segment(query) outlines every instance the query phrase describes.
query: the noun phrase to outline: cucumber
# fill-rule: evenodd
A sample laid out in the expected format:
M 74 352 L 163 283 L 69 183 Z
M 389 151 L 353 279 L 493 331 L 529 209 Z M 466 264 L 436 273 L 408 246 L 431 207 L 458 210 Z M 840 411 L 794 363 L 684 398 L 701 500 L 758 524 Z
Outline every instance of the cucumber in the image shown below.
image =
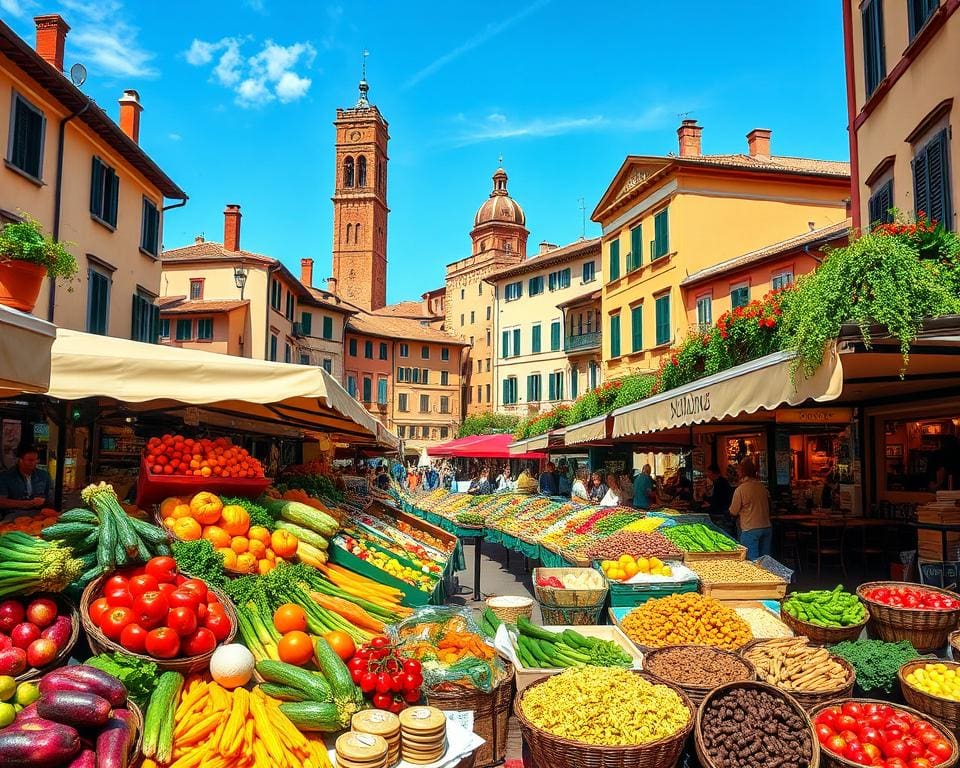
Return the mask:
M 307 700 L 305 694 L 297 688 L 275 683 L 260 683 L 260 689 L 269 697 L 283 701 L 302 701 Z
M 330 686 L 335 701 L 340 702 L 354 701 L 356 695 L 356 688 L 352 680 L 349 670 L 342 660 L 332 649 L 329 643 L 323 637 L 317 637 L 315 643 L 315 651 L 320 669 Z
M 166 531 L 139 519 L 128 516 L 128 520 L 135 533 L 148 545 L 155 545 L 169 542 L 169 537 Z
M 49 541 L 57 539 L 68 541 L 78 540 L 83 540 L 94 528 L 91 524 L 87 523 L 73 522 L 59 522 L 44 528 L 41 532 L 42 537 Z
M 80 541 L 75 549 L 82 552 L 95 550 L 100 539 L 101 533 L 101 526 L 97 525 L 84 539 Z
M 117 536 L 115 528 L 111 519 L 109 516 L 105 516 L 100 525 L 100 536 L 97 547 L 97 558 L 100 565 L 108 569 L 112 569 L 115 564 L 115 548 Z
M 170 695 L 170 704 L 162 714 L 162 718 L 159 729 L 156 751 L 155 755 L 158 763 L 167 764 L 171 762 L 173 750 L 173 734 L 175 723 L 175 711 L 184 682 L 184 677 L 179 672 L 171 671 L 166 671 L 161 676 L 158 686 L 167 678 L 168 689 L 173 690 L 171 695 L 169 690 L 164 693 Z
M 119 507 L 116 509 L 111 509 L 110 512 L 116 523 L 118 532 L 118 536 L 129 558 L 137 554 L 138 545 L 140 541 L 130 522 L 130 517 Z
M 556 634 L 535 626 L 527 619 L 523 615 L 517 618 L 517 627 L 520 632 L 530 637 L 553 642 L 556 640 Z
M 262 660 L 256 664 L 256 670 L 266 681 L 300 691 L 306 699 L 316 702 L 331 702 L 333 697 L 331 686 L 324 676 L 283 662 L 268 660 Z
M 118 539 L 114 546 L 114 558 L 117 566 L 127 565 L 128 559 L 127 553 L 121 540 Z
M 84 570 L 87 570 L 97 565 L 96 552 L 90 552 L 78 556 L 75 549 L 74 554 L 75 558 L 81 562 Z
M 100 521 L 97 515 L 93 512 L 89 510 L 81 508 L 76 508 L 62 513 L 58 518 L 58 523 L 87 523 L 93 525 L 99 525 Z
M 160 744 L 161 732 L 168 732 L 172 738 L 172 722 L 176 707 L 178 696 L 183 683 L 183 676 L 176 672 L 169 671 L 161 674 L 156 687 L 149 701 L 144 720 L 143 740 L 141 751 L 145 757 L 153 757 L 158 754 Z M 170 725 L 165 727 L 169 714 Z
M 333 536 L 339 529 L 339 524 L 331 517 L 325 513 L 310 506 L 299 502 L 293 501 L 269 499 L 264 497 L 258 501 L 273 515 L 278 516 L 285 520 L 317 532 L 323 536 Z
M 331 702 L 303 701 L 305 702 L 286 702 L 279 705 L 279 709 L 293 724 L 299 731 L 335 732 L 343 728 L 337 705 Z
M 297 537 L 297 539 L 312 545 L 322 550 L 328 549 L 329 545 L 328 540 L 316 532 L 285 520 L 278 520 L 275 527 L 284 530 L 285 530 Z

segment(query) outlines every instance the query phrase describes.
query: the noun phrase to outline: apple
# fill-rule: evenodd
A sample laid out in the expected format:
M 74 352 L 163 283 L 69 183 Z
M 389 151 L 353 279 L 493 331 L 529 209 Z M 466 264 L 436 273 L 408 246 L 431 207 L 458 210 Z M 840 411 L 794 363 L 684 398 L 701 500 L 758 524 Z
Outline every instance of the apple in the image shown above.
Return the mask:
M 39 638 L 30 643 L 26 655 L 29 666 L 36 668 L 42 668 L 52 663 L 57 655 L 58 649 L 56 643 L 49 639 L 45 638 Z
M 10 633 L 16 625 L 24 621 L 25 613 L 23 606 L 18 600 L 12 599 L 8 599 L 0 602 L 0 632 Z
M 26 651 L 17 647 L 12 647 L 0 652 L 0 674 L 15 676 L 20 674 L 26 669 L 27 663 Z
M 26 613 L 27 620 L 35 625 L 41 630 L 53 623 L 57 616 L 58 612 L 57 606 L 55 602 L 48 598 L 39 598 L 30 602 L 27 608 Z
M 8 648 L 12 647 L 12 641 L 9 635 L 0 632 L 0 651 L 4 650 Z
M 22 622 L 15 626 L 11 634 L 12 643 L 16 647 L 25 651 L 28 646 L 34 641 L 40 638 L 41 634 L 39 628 L 35 625 L 29 622 Z

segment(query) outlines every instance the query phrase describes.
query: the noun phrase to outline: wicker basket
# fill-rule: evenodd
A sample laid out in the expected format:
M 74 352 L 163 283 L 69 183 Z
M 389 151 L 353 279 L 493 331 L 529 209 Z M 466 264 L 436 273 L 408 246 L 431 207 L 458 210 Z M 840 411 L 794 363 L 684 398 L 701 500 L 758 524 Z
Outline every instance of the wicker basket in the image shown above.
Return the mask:
M 935 718 L 948 728 L 955 732 L 960 730 L 960 702 L 951 700 L 922 691 L 909 683 L 906 678 L 912 671 L 932 663 L 942 664 L 954 670 L 960 670 L 960 663 L 936 659 L 919 659 L 905 663 L 899 670 L 898 675 L 901 690 L 906 701 L 910 706 L 922 712 Z
M 881 639 L 887 642 L 909 641 L 921 653 L 937 652 L 946 645 L 948 636 L 952 630 L 956 629 L 960 620 L 960 608 L 949 610 L 940 610 L 918 609 L 888 606 L 865 597 L 866 592 L 879 587 L 894 588 L 906 586 L 918 589 L 918 585 L 902 582 L 879 581 L 862 584 L 857 590 L 857 594 L 866 605 L 871 616 L 870 625 Z M 921 589 L 942 594 L 956 599 L 956 594 L 931 586 L 923 585 Z
M 502 622 L 511 623 L 515 623 L 520 616 L 531 619 L 533 611 L 533 599 L 520 596 L 495 596 L 489 598 L 485 601 L 487 606 Z M 511 602 L 515 601 L 523 604 L 513 605 L 498 605 L 498 602 L 508 597 Z
M 768 684 L 759 682 L 739 682 L 721 685 L 708 693 L 697 712 L 694 734 L 694 742 L 696 754 L 702 768 L 722 768 L 707 753 L 703 740 L 702 723 L 703 716 L 709 701 L 716 696 L 736 687 L 765 690 L 780 696 L 806 721 L 813 754 L 807 768 L 818 768 L 821 764 L 821 752 L 818 746 L 818 742 L 811 719 L 804 709 L 794 697 L 778 688 Z
M 779 618 L 797 635 L 807 636 L 812 644 L 823 645 L 832 645 L 845 641 L 854 641 L 858 639 L 869 620 L 869 613 L 860 623 L 846 627 L 824 627 L 801 620 L 793 616 L 786 611 L 781 609 Z
M 508 674 L 492 692 L 485 693 L 476 689 L 457 686 L 455 690 L 445 690 L 426 693 L 427 704 L 445 711 L 455 711 L 472 710 L 474 720 L 473 731 L 486 742 L 472 755 L 474 768 L 487 768 L 505 761 L 509 723 L 510 707 L 513 696 L 514 670 L 512 664 L 506 664 Z
M 644 744 L 628 746 L 606 746 L 589 744 L 553 735 L 533 725 L 522 713 L 522 704 L 524 696 L 547 679 L 540 680 L 530 686 L 519 695 L 514 705 L 514 711 L 521 728 L 524 744 L 529 750 L 534 764 L 540 768 L 673 768 L 678 764 L 686 741 L 693 727 L 695 708 L 687 695 L 677 686 L 642 672 L 634 672 L 650 682 L 668 687 L 677 692 L 690 714 L 686 726 L 671 736 Z
M 144 721 L 142 713 L 138 706 L 133 701 L 128 700 L 125 706 L 131 713 L 131 720 L 135 726 L 135 730 L 129 750 L 129 765 L 132 766 L 136 765 L 141 751 L 144 727 Z
M 644 669 L 649 674 L 671 685 L 681 688 L 687 695 L 695 706 L 699 706 L 708 693 L 715 688 L 717 684 L 709 685 L 698 685 L 679 682 L 663 674 L 658 674 L 650 669 L 650 663 L 665 652 L 673 648 L 693 648 L 699 654 L 703 656 L 714 655 L 719 656 L 732 657 L 744 667 L 745 675 L 741 681 L 756 681 L 756 671 L 751 663 L 734 652 L 705 646 L 681 645 L 674 646 L 665 646 L 648 651 L 644 656 Z
M 91 651 L 96 654 L 102 653 L 117 652 L 155 663 L 159 669 L 177 671 L 184 675 L 207 670 L 214 651 L 201 655 L 168 659 L 159 659 L 148 655 L 135 653 L 108 639 L 89 617 L 89 606 L 99 595 L 106 576 L 101 576 L 88 584 L 82 595 L 80 605 L 80 617 Z M 231 624 L 230 632 L 222 644 L 231 643 L 238 628 L 238 619 L 232 603 L 225 593 L 208 584 L 208 590 L 217 596 L 222 604 Z
M 17 682 L 31 681 L 43 676 L 47 672 L 64 664 L 69 660 L 72 651 L 79 637 L 80 629 L 80 618 L 76 607 L 73 602 L 62 595 L 54 593 L 39 593 L 17 598 L 26 603 L 34 599 L 42 597 L 52 599 L 57 605 L 59 615 L 69 615 L 71 623 L 71 631 L 68 641 L 60 647 L 52 662 L 43 668 L 29 668 L 15 678 Z
M 836 699 L 830 702 L 823 703 L 810 712 L 810 720 L 815 720 L 820 711 L 829 706 L 840 705 L 846 701 L 855 701 L 861 704 L 872 704 L 891 706 L 896 710 L 908 713 L 913 716 L 928 721 L 952 747 L 952 756 L 947 760 L 939 764 L 937 768 L 954 768 L 958 761 L 958 743 L 952 732 L 935 719 L 913 708 L 899 704 L 890 705 L 888 701 L 856 698 L 858 699 Z M 832 753 L 821 746 L 820 750 L 821 764 L 824 768 L 858 768 L 858 764 Z
M 592 569 L 578 568 L 541 568 L 533 569 L 533 579 L 536 598 L 540 608 L 543 625 L 597 625 L 609 592 L 606 588 L 582 590 L 537 586 L 538 578 L 553 576 L 560 578 L 564 575 Z
M 953 659 L 960 661 L 960 629 L 951 632 L 948 637 L 948 642 L 951 648 Z

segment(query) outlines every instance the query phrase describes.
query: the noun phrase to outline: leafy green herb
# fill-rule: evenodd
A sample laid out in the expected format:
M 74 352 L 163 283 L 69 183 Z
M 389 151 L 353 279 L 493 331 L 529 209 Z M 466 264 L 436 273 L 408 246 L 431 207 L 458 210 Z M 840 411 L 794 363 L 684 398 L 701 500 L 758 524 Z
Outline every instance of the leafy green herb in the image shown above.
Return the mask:
M 174 541 L 171 548 L 179 569 L 192 577 L 199 578 L 208 584 L 222 589 L 227 581 L 224 571 L 224 560 L 223 555 L 217 552 L 210 541 L 203 539 L 188 542 L 180 541 Z
M 842 642 L 831 647 L 830 652 L 845 659 L 856 669 L 856 685 L 866 693 L 875 691 L 892 692 L 898 683 L 898 671 L 903 664 L 920 656 L 909 642 L 888 643 L 880 640 L 863 639 Z
M 119 679 L 125 686 L 129 696 L 141 709 L 145 708 L 159 679 L 159 670 L 155 663 L 137 658 L 118 652 L 113 652 L 91 657 L 85 663 L 95 667 Z

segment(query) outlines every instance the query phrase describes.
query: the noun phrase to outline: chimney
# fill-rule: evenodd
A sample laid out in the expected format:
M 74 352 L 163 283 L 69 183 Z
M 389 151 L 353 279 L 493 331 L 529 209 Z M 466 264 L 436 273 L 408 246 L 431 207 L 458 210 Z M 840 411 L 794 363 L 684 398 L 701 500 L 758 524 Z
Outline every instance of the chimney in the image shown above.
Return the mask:
M 240 249 L 240 231 L 242 215 L 240 211 L 240 205 L 236 204 L 227 204 L 224 213 L 224 233 L 223 246 L 225 250 L 232 252 L 238 252 Z
M 34 16 L 36 31 L 36 50 L 43 59 L 56 68 L 58 72 L 63 72 L 65 39 L 70 27 L 60 15 L 56 14 Z
M 205 241 L 204 236 L 201 234 L 195 236 L 195 244 L 201 244 Z
M 301 258 L 301 282 L 308 287 L 312 287 L 313 279 L 313 268 L 314 262 L 312 258 Z
M 771 130 L 757 128 L 750 131 L 747 135 L 749 154 L 752 157 L 760 160 L 769 161 L 771 154 Z
M 701 154 L 701 143 L 702 127 L 698 125 L 696 119 L 683 119 L 677 131 L 679 143 L 679 157 L 699 157 Z
M 120 108 L 120 127 L 122 131 L 136 143 L 139 143 L 140 119 L 140 115 L 143 109 L 140 100 L 138 92 L 132 89 L 127 89 L 119 100 Z
M 327 285 L 327 292 L 337 297 L 337 292 L 338 282 L 336 277 L 328 277 L 326 281 Z
M 538 255 L 541 255 L 558 248 L 557 244 L 550 243 L 546 241 L 541 241 L 539 244 L 539 250 Z

